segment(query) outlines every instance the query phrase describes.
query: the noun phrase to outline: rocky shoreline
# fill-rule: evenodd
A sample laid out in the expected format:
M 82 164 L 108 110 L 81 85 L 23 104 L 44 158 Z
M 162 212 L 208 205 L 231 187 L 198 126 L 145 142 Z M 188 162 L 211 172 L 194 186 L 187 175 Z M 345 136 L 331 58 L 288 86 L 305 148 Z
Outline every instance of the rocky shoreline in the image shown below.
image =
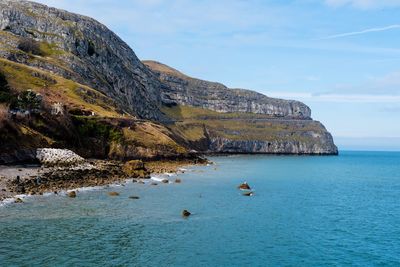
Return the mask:
M 57 194 L 60 192 L 85 187 L 91 187 L 104 186 L 115 183 L 123 183 L 128 180 L 135 181 L 143 179 L 149 179 L 152 173 L 176 173 L 180 167 L 191 165 L 207 163 L 207 160 L 200 158 L 188 159 L 166 160 L 149 161 L 145 162 L 141 160 L 133 160 L 125 162 L 120 161 L 100 160 L 84 160 L 71 151 L 63 150 L 47 150 L 47 154 L 51 154 L 52 157 L 41 154 L 41 158 L 47 159 L 41 166 L 9 166 L 0 168 L 0 201 L 7 199 L 14 198 L 18 201 L 17 195 L 42 195 L 45 193 L 53 193 Z M 62 155 L 66 155 L 68 160 L 64 161 Z M 77 159 L 77 161 L 71 161 L 71 157 Z

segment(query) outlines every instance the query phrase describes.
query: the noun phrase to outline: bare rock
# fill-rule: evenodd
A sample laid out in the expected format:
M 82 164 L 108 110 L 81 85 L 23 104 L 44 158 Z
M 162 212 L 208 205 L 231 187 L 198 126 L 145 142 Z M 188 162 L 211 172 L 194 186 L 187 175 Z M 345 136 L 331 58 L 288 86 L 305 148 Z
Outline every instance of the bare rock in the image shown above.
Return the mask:
M 68 197 L 73 198 L 75 198 L 77 195 L 75 191 L 72 191 L 68 192 L 67 196 L 68 194 Z
M 42 149 L 37 149 L 36 157 L 37 157 L 41 164 L 48 166 L 58 166 L 56 165 L 64 166 L 75 165 L 84 162 L 84 158 L 81 157 L 72 151 L 67 149 L 40 148 Z
M 186 209 L 182 211 L 182 216 L 184 217 L 188 217 L 192 214 L 187 210 Z
M 241 184 L 238 186 L 239 189 L 244 190 L 251 190 L 251 189 L 247 182 L 245 182 Z

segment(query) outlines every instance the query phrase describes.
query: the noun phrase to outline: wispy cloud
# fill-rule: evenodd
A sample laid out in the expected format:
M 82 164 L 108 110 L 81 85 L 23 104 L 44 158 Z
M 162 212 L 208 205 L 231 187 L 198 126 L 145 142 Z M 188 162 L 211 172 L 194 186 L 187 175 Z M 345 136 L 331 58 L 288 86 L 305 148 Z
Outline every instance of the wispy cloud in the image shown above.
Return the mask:
M 398 0 L 325 0 L 326 4 L 333 7 L 350 6 L 361 9 L 373 9 L 378 8 L 395 7 L 400 6 L 400 1 Z
M 356 31 L 338 34 L 332 35 L 325 37 L 319 39 L 319 40 L 323 40 L 340 38 L 352 36 L 365 34 L 375 32 L 379 32 L 391 30 L 396 29 L 400 29 L 400 24 L 393 24 L 395 25 L 391 25 L 382 27 L 371 28 L 359 31 Z

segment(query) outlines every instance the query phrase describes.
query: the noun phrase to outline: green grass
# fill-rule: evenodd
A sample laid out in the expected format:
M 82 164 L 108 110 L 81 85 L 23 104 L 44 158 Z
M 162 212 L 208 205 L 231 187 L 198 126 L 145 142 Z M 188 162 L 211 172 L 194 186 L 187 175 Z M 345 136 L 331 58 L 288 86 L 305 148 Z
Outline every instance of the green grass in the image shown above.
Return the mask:
M 96 116 L 103 117 L 123 117 L 117 111 L 118 108 L 113 100 L 101 93 L 87 86 L 79 84 L 73 81 L 65 79 L 55 74 L 4 59 L 0 59 L 0 71 L 5 75 L 9 85 L 12 88 L 18 92 L 21 92 L 30 89 L 45 96 L 45 100 L 51 103 L 54 102 L 62 102 L 72 109 L 75 108 L 94 112 Z

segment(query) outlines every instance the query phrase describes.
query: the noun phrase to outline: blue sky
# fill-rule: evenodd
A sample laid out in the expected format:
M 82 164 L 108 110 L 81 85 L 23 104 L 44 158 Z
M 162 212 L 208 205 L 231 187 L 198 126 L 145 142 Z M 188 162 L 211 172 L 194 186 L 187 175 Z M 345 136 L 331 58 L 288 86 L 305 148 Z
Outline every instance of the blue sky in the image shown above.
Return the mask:
M 93 17 L 108 26 L 130 45 L 140 59 L 153 59 L 171 66 L 189 75 L 208 80 L 221 82 L 230 87 L 252 89 L 270 96 L 303 101 L 313 109 L 313 118 L 321 121 L 334 136 L 340 148 L 377 149 L 400 150 L 400 0 L 263 0 L 142 0 L 38 0 L 43 3 Z

